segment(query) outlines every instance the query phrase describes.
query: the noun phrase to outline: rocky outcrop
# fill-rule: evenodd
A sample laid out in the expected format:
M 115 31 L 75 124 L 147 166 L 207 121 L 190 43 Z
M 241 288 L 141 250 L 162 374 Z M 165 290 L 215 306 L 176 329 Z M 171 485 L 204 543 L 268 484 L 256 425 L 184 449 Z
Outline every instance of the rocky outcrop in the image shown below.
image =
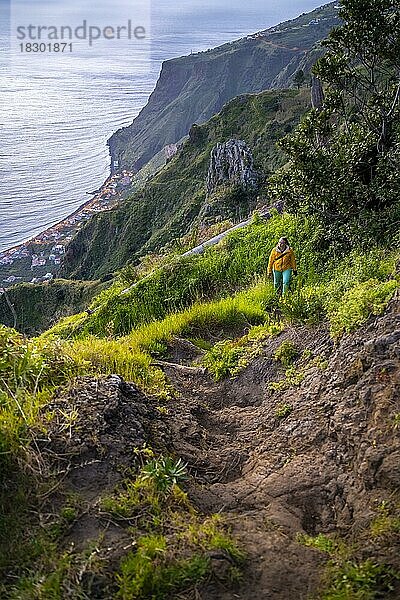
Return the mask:
M 254 159 L 251 150 L 244 141 L 232 139 L 224 143 L 217 144 L 212 151 L 211 155 L 209 168 L 207 176 L 207 194 L 212 194 L 220 185 L 233 185 L 240 186 L 243 191 L 256 191 L 258 184 L 258 175 L 254 167 Z
M 77 379 L 69 389 L 61 389 L 53 401 L 44 408 L 44 414 L 48 415 L 49 425 L 46 439 L 41 439 L 40 444 L 41 455 L 52 463 L 57 462 L 57 469 L 64 469 L 69 464 L 71 478 L 82 493 L 88 488 L 93 489 L 122 479 L 118 471 L 123 467 L 128 468 L 135 466 L 135 448 L 140 448 L 150 439 L 150 433 L 160 423 L 159 414 L 149 399 L 133 385 L 128 384 L 117 375 L 100 378 L 82 377 Z M 71 415 L 71 430 L 65 435 L 65 415 Z

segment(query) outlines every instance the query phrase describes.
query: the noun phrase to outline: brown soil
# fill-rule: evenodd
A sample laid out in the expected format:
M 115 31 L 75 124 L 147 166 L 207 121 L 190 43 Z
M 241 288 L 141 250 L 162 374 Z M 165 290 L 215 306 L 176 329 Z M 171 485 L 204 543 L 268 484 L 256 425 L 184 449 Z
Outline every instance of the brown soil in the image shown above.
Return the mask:
M 305 600 L 317 592 L 326 558 L 321 552 L 303 546 L 296 541 L 297 534 L 335 533 L 344 537 L 361 536 L 382 501 L 396 499 L 400 488 L 400 432 L 394 425 L 394 417 L 400 413 L 400 303 L 398 297 L 391 304 L 385 315 L 369 322 L 366 327 L 333 346 L 326 329 L 294 328 L 271 340 L 260 357 L 255 360 L 236 378 L 216 383 L 200 368 L 192 368 L 199 356 L 192 346 L 180 340 L 172 353 L 171 364 L 163 363 L 163 368 L 178 393 L 178 398 L 170 403 L 168 415 L 161 415 L 154 402 L 115 376 L 98 381 L 83 379 L 60 396 L 50 408 L 54 411 L 77 409 L 78 419 L 69 432 L 55 427 L 41 447 L 62 474 L 62 492 L 73 490 L 84 499 L 87 508 L 69 530 L 65 543 L 81 549 L 103 531 L 111 567 L 132 544 L 122 524 L 105 523 L 98 511 L 98 498 L 120 481 L 127 469 L 135 467 L 135 449 L 147 443 L 163 452 L 171 452 L 186 461 L 192 477 L 187 487 L 191 500 L 204 513 L 222 512 L 248 556 L 243 583 L 235 589 L 227 589 L 215 578 L 196 593 L 196 598 L 204 600 Z M 302 384 L 283 392 L 272 392 L 267 385 L 282 378 L 282 368 L 272 356 L 283 340 L 292 340 L 300 350 L 309 349 L 313 355 L 326 358 L 328 367 L 309 366 Z M 400 541 L 397 536 L 390 548 L 382 548 L 369 540 L 358 553 L 361 560 L 371 556 L 400 570 Z M 277 407 L 283 403 L 293 406 L 292 412 L 283 419 L 276 416 Z M 50 498 L 54 506 L 60 501 L 55 490 Z M 104 584 L 96 598 L 107 598 Z M 400 598 L 399 588 L 386 598 Z
M 208 590 L 203 598 L 264 598 L 277 599 L 306 598 L 317 589 L 324 560 L 320 552 L 305 548 L 296 542 L 296 534 L 336 533 L 345 536 L 364 529 L 375 513 L 378 501 L 392 499 L 400 486 L 400 435 L 393 425 L 395 416 L 400 410 L 400 325 L 399 300 L 393 302 L 386 315 L 370 323 L 366 329 L 344 339 L 335 349 L 326 331 L 303 328 L 286 331 L 270 343 L 262 356 L 254 361 L 238 378 L 217 384 L 205 374 L 182 371 L 173 366 L 165 369 L 181 395 L 168 419 L 175 452 L 188 463 L 196 481 L 190 491 L 195 503 L 206 512 L 224 512 L 249 555 L 246 584 L 234 593 Z M 314 355 L 328 358 L 328 367 L 322 370 L 316 366 L 310 368 L 301 386 L 282 393 L 269 391 L 268 384 L 281 378 L 281 369 L 273 358 L 276 347 L 289 338 L 300 350 L 310 349 Z M 293 406 L 293 412 L 285 419 L 276 418 L 276 409 L 282 402 Z M 394 549 L 385 556 L 396 568 L 400 568 L 400 561 Z

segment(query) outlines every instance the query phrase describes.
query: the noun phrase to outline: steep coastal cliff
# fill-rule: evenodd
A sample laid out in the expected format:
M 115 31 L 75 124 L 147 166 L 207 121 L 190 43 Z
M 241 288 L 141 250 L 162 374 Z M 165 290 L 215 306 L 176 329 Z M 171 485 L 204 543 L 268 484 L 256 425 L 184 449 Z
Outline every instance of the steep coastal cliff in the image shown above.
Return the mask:
M 67 278 L 86 279 L 101 277 L 122 267 L 128 262 L 137 263 L 140 256 L 159 249 L 166 244 L 188 233 L 196 223 L 198 217 L 205 207 L 207 196 L 207 175 L 212 151 L 218 143 L 224 143 L 232 138 L 243 140 L 249 146 L 255 161 L 255 170 L 259 173 L 261 188 L 258 192 L 252 189 L 245 192 L 232 186 L 218 188 L 211 199 L 221 220 L 228 219 L 239 220 L 245 218 L 257 202 L 257 195 L 262 193 L 262 180 L 285 162 L 284 153 L 276 147 L 276 142 L 297 125 L 303 115 L 310 107 L 310 90 L 306 88 L 301 90 L 269 91 L 260 94 L 242 96 L 229 102 L 221 112 L 206 123 L 191 130 L 189 139 L 178 154 L 140 191 L 135 194 L 115 210 L 96 216 L 83 228 L 68 247 L 60 275 Z
M 293 20 L 259 33 L 208 51 L 167 61 L 163 65 L 158 83 L 147 104 L 131 125 L 116 132 L 109 141 L 112 162 L 118 161 L 119 167 L 139 169 L 168 144 L 175 143 L 187 134 L 193 123 L 202 123 L 219 111 L 229 100 L 243 93 L 260 92 L 267 89 L 289 87 L 293 82 L 293 76 L 299 67 L 309 70 L 322 51 L 315 48 L 318 44 L 338 22 L 336 3 L 331 3 L 323 7 Z

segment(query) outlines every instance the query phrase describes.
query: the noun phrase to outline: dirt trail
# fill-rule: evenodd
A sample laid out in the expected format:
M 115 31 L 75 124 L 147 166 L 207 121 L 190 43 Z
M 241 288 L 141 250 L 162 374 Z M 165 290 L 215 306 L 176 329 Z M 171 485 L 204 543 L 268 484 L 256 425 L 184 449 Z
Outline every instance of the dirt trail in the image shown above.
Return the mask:
M 58 484 L 42 501 L 49 519 L 58 512 L 66 494 L 79 494 L 83 507 L 65 535 L 64 547 L 83 551 L 91 541 L 103 539 L 99 554 L 109 565 L 108 578 L 91 581 L 92 598 L 106 600 L 112 573 L 134 542 L 126 528 L 105 518 L 99 510 L 99 500 L 114 490 L 132 468 L 136 450 L 148 442 L 157 452 L 174 454 L 186 461 L 191 476 L 186 489 L 193 503 L 203 513 L 222 512 L 248 556 L 242 584 L 235 590 L 223 588 L 217 572 L 226 573 L 226 560 L 219 560 L 213 569 L 216 576 L 204 587 L 196 591 L 196 600 L 304 600 L 316 593 L 327 558 L 324 554 L 298 543 L 297 534 L 336 533 L 347 538 L 353 534 L 362 542 L 363 531 L 374 516 L 379 503 L 398 499 L 400 487 L 400 429 L 394 425 L 400 412 L 400 299 L 396 297 L 383 316 L 371 321 L 360 331 L 344 338 L 335 348 L 325 327 L 289 329 L 268 341 L 262 354 L 235 378 L 216 383 L 199 365 L 199 353 L 190 342 L 175 339 L 168 362 L 160 363 L 179 395 L 168 404 L 168 414 L 158 411 L 157 400 L 149 398 L 117 376 L 100 379 L 82 378 L 61 393 L 47 409 L 54 415 L 47 439 L 39 443 L 44 460 L 58 473 Z M 282 392 L 270 391 L 269 384 L 284 378 L 284 368 L 272 357 L 282 342 L 291 340 L 301 354 L 306 348 L 310 357 L 303 382 Z M 359 561 L 371 556 L 400 570 L 400 541 L 398 536 L 389 547 L 384 548 L 367 538 L 361 545 Z M 277 409 L 283 405 L 290 408 L 284 418 L 277 416 Z M 66 413 L 71 415 L 71 428 L 65 431 Z M 179 599 L 193 600 L 195 596 L 180 594 Z M 393 592 L 393 600 L 400 597 L 398 589 Z
M 281 600 L 304 599 L 317 589 L 324 561 L 323 554 L 296 543 L 297 534 L 337 533 L 344 536 L 362 530 L 372 518 L 379 502 L 394 497 L 400 487 L 400 435 L 393 422 L 400 409 L 400 312 L 398 299 L 393 301 L 386 315 L 373 321 L 363 330 L 346 338 L 335 349 L 325 330 L 295 329 L 283 333 L 268 345 L 263 356 L 259 357 L 236 379 L 217 384 L 204 373 L 165 367 L 167 374 L 181 395 L 167 419 L 175 452 L 187 462 L 196 482 L 189 491 L 196 505 L 206 512 L 223 512 L 249 556 L 245 584 L 235 593 L 209 587 L 201 597 L 205 600 L 232 598 Z M 274 350 L 287 338 L 295 342 L 300 351 L 307 348 L 317 355 L 328 359 L 328 368 L 310 367 L 302 384 L 283 393 L 269 391 L 267 384 L 282 377 L 282 371 L 273 358 Z M 284 420 L 276 416 L 276 408 L 283 402 L 294 408 Z M 394 545 L 385 557 L 400 569 L 400 555 Z

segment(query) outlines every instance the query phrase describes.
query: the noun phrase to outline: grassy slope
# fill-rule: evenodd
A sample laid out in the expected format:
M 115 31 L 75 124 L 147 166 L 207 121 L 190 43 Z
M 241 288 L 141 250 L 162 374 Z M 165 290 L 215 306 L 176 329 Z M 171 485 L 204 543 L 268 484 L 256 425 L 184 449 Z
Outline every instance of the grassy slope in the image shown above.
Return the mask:
M 115 133 L 110 140 L 110 147 L 113 158 L 119 159 L 122 165 L 140 167 L 167 144 L 175 142 L 186 135 L 193 122 L 202 123 L 219 111 L 226 102 L 243 93 L 256 92 L 275 87 L 288 87 L 296 64 L 303 62 L 305 51 L 309 50 L 320 40 L 324 38 L 337 21 L 337 12 L 332 3 L 281 25 L 265 32 L 263 38 L 239 40 L 208 51 L 171 60 L 164 63 L 158 84 L 147 105 L 131 125 Z M 317 25 L 307 26 L 310 20 L 322 18 Z M 289 64 L 293 65 L 291 71 L 282 76 Z
M 329 318 L 333 336 L 356 330 L 372 314 L 380 314 L 400 283 L 395 276 L 396 254 L 377 248 L 363 255 L 356 251 L 340 261 L 322 262 L 314 250 L 313 223 L 285 215 L 276 217 L 267 223 L 256 221 L 244 231 L 233 234 L 221 248 L 210 249 L 206 255 L 163 267 L 160 274 L 143 282 L 138 295 L 133 294 L 121 302 L 112 296 L 103 312 L 83 322 L 77 339 L 60 342 L 54 334 L 71 335 L 71 324 L 81 321 L 82 317 L 67 320 L 41 339 L 29 342 L 0 327 L 4 381 L 1 385 L 0 436 L 0 459 L 6 494 L 0 494 L 0 541 L 3 551 L 0 569 L 12 575 L 12 585 L 0 586 L 5 598 L 61 600 L 66 589 L 83 590 L 77 573 L 83 564 L 92 573 L 100 572 L 106 563 L 87 563 L 91 545 L 78 552 L 66 552 L 64 541 L 71 523 L 77 523 L 87 507 L 75 497 L 62 496 L 49 523 L 39 525 L 33 516 L 38 509 L 35 498 L 37 492 L 50 493 L 44 485 L 40 471 L 32 481 L 33 432 L 41 437 L 49 424 L 43 417 L 42 405 L 51 402 L 55 385 L 68 384 L 77 373 L 117 373 L 157 396 L 163 410 L 169 411 L 172 391 L 161 370 L 152 364 L 155 358 L 164 357 L 176 337 L 185 338 L 208 350 L 204 363 L 215 377 L 236 376 L 257 354 L 268 339 L 291 323 L 319 323 Z M 149 590 L 159 589 L 161 577 L 167 590 L 178 589 L 205 579 L 209 570 L 206 551 L 211 537 L 216 548 L 228 547 L 235 556 L 235 545 L 220 528 L 204 531 L 206 521 L 194 511 L 179 488 L 169 488 L 168 495 L 154 487 L 158 483 L 166 484 L 166 475 L 160 475 L 160 462 L 146 467 L 153 475 L 141 480 L 141 473 L 130 474 L 123 486 L 101 498 L 103 517 L 110 512 L 112 518 L 143 515 L 143 524 L 130 531 L 136 550 L 123 555 L 121 564 L 112 564 L 113 571 L 119 570 L 119 582 L 125 598 L 149 598 Z M 290 235 L 299 258 L 302 281 L 284 301 L 278 302 L 271 284 L 261 276 L 265 268 L 264 254 L 283 231 Z M 68 439 L 68 431 L 75 431 L 75 404 L 57 414 L 57 427 Z M 279 385 L 297 385 L 302 374 L 292 370 Z M 201 557 L 200 568 L 185 570 L 193 564 L 175 562 L 183 555 L 187 561 Z M 173 293 L 186 299 L 160 310 Z M 170 527 L 177 532 L 178 542 L 169 532 L 167 540 L 163 537 Z M 15 485 L 11 507 L 8 489 Z M 171 549 L 170 554 L 162 550 L 166 543 Z M 90 328 L 95 329 L 96 335 L 87 335 Z M 149 572 L 141 568 L 151 564 Z M 145 448 L 143 457 L 151 456 Z M 34 537 L 35 545 L 26 541 Z
M 265 275 L 270 249 L 274 244 L 275 240 L 285 234 L 289 236 L 296 249 L 298 258 L 302 271 L 312 270 L 310 259 L 310 247 L 318 233 L 311 222 L 305 223 L 288 215 L 277 217 L 268 222 L 261 221 L 246 229 L 232 234 L 217 247 L 208 249 L 205 254 L 182 258 L 173 258 L 166 265 L 156 269 L 138 283 L 129 294 L 120 295 L 121 286 L 116 284 L 96 300 L 93 306 L 101 306 L 92 316 L 85 318 L 84 332 L 103 335 L 108 328 L 112 327 L 113 332 L 118 335 L 126 333 L 142 323 L 150 322 L 189 307 L 195 302 L 226 296 L 251 284 L 257 277 Z M 56 326 L 58 332 L 63 328 Z
M 187 142 L 181 154 L 148 183 L 144 189 L 137 193 L 118 210 L 94 217 L 71 244 L 66 266 L 60 276 L 90 279 L 122 267 L 128 261 L 136 261 L 138 255 L 159 247 L 173 238 L 182 235 L 193 222 L 205 200 L 205 176 L 207 171 L 210 152 L 215 143 L 234 137 L 244 138 L 254 151 L 257 169 L 264 173 L 272 171 L 284 161 L 283 154 L 275 147 L 275 142 L 296 124 L 309 105 L 309 90 L 281 92 L 267 92 L 257 95 L 244 96 L 232 101 L 217 115 L 197 130 L 195 142 Z M 58 318 L 84 309 L 98 290 L 94 285 L 77 281 L 72 283 L 65 281 L 30 286 L 22 285 L 16 286 L 8 293 L 17 313 L 17 329 L 29 335 L 39 333 L 53 324 Z M 14 318 L 4 298 L 0 302 L 0 322 L 12 327 Z M 232 207 L 238 198 L 227 198 L 224 209 L 228 217 L 239 218 L 243 215 Z M 246 214 L 249 208 L 248 199 L 244 197 L 243 203 L 237 207 Z M 30 300 L 32 294 L 36 298 L 33 304 Z
M 205 179 L 209 163 L 210 152 L 217 142 L 223 142 L 233 137 L 245 140 L 253 150 L 257 167 L 261 173 L 271 172 L 285 161 L 283 154 L 276 149 L 275 142 L 296 125 L 309 106 L 309 90 L 266 92 L 256 95 L 242 96 L 232 101 L 216 116 L 197 130 L 193 141 L 188 141 L 178 156 L 148 183 L 145 189 L 135 194 L 118 209 L 95 217 L 84 228 L 70 245 L 61 276 L 88 279 L 94 278 L 121 268 L 129 261 L 137 261 L 138 256 L 145 254 L 186 233 L 195 220 L 205 201 L 206 195 Z M 224 216 L 236 218 L 244 215 L 236 212 L 234 200 Z M 244 197 L 242 208 L 245 213 L 248 200 Z
M 224 331 L 236 325 L 255 325 L 276 320 L 278 311 L 284 322 L 315 323 L 329 319 L 333 337 L 349 332 L 361 325 L 370 314 L 380 310 L 399 284 L 395 276 L 396 253 L 378 247 L 367 253 L 356 252 L 339 260 L 315 252 L 315 243 L 320 233 L 312 220 L 278 215 L 268 222 L 257 220 L 246 229 L 232 234 L 218 247 L 211 248 L 204 255 L 175 260 L 156 270 L 137 284 L 129 294 L 121 296 L 117 285 L 109 289 L 94 302 L 93 307 L 100 307 L 93 315 L 78 315 L 66 319 L 50 330 L 49 334 L 77 340 L 72 345 L 74 353 L 94 365 L 102 372 L 118 372 L 142 385 L 160 386 L 159 376 L 150 367 L 152 352 L 162 352 L 166 342 L 176 336 L 202 337 L 205 330 Z M 267 260 L 270 249 L 283 233 L 290 237 L 298 259 L 300 277 L 292 294 L 282 302 L 278 302 L 271 284 L 265 278 Z
M 33 285 L 27 284 L 21 284 L 10 288 L 7 292 L 9 302 L 13 305 L 16 317 L 15 327 L 28 335 L 35 335 L 49 328 L 59 319 L 82 310 L 89 304 L 94 296 L 100 293 L 104 286 L 98 282 L 84 282 L 61 280 L 56 280 L 51 282 Z M 10 327 L 14 326 L 14 316 L 3 294 L 0 298 L 0 322 Z

